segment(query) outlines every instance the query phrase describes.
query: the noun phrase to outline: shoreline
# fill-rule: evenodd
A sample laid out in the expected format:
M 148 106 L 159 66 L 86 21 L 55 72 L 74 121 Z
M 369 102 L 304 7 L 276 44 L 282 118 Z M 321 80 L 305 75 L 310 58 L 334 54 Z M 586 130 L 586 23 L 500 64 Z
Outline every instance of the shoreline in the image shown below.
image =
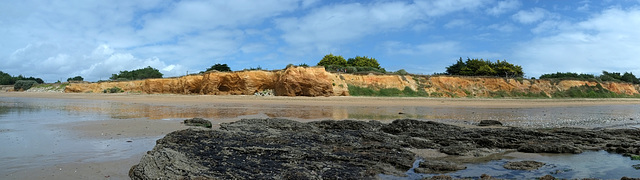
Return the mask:
M 121 102 L 131 102 L 155 104 L 169 104 L 176 103 L 192 105 L 218 103 L 239 104 L 247 104 L 294 105 L 306 105 L 327 106 L 365 106 L 369 105 L 382 106 L 455 107 L 510 108 L 526 108 L 547 107 L 570 106 L 624 105 L 635 104 L 640 104 L 640 99 L 631 98 L 591 99 L 580 98 L 570 99 L 533 99 L 489 98 L 442 98 L 420 97 L 374 97 L 352 96 L 309 97 L 266 96 L 268 97 L 246 95 L 188 95 L 166 94 L 130 94 L 126 93 L 110 94 L 82 93 L 57 93 L 35 92 L 7 92 L 0 93 L 0 97 L 42 98 L 53 99 L 72 99 L 95 100 L 103 100 Z

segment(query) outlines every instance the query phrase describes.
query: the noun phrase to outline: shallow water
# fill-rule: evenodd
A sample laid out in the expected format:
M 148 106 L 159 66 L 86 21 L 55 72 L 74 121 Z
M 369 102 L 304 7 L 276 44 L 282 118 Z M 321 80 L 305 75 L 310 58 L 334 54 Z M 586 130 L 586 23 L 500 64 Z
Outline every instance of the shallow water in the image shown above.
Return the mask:
M 625 176 L 630 177 L 638 177 L 640 174 L 640 170 L 636 170 L 632 166 L 636 164 L 640 164 L 640 161 L 631 159 L 618 154 L 612 154 L 605 151 L 588 151 L 577 155 L 571 154 L 542 154 L 520 153 L 518 154 L 529 154 L 530 157 L 515 157 L 492 161 L 484 163 L 474 163 L 466 164 L 467 169 L 445 174 L 454 178 L 479 178 L 483 173 L 499 179 L 535 179 L 546 175 L 550 175 L 560 179 L 580 179 L 585 178 L 610 179 L 619 179 Z M 510 161 L 522 161 L 525 160 L 532 160 L 547 163 L 536 170 L 526 171 L 528 170 L 510 170 L 503 168 L 503 165 Z M 383 179 L 405 180 L 412 179 L 420 179 L 437 175 L 435 174 L 424 174 L 414 173 L 413 168 L 406 173 L 407 177 L 399 177 L 384 175 L 379 175 Z M 418 166 L 418 163 L 423 160 L 419 160 L 414 163 L 414 168 Z
M 535 127 L 550 127 L 565 126 L 594 128 L 603 127 L 619 127 L 624 128 L 637 127 L 640 122 L 640 105 L 617 105 L 543 108 L 493 108 L 471 107 L 421 107 L 416 106 L 396 107 L 362 106 L 317 106 L 311 105 L 303 106 L 281 105 L 227 104 L 222 102 L 197 105 L 180 104 L 174 105 L 161 105 L 142 103 L 127 103 L 98 100 L 28 98 L 11 98 L 1 97 L 0 102 L 0 163 L 0 175 L 9 173 L 26 168 L 49 166 L 60 163 L 101 161 L 127 158 L 144 153 L 152 148 L 159 136 L 149 137 L 104 139 L 79 137 L 76 133 L 60 127 L 69 123 L 92 121 L 106 121 L 118 119 L 151 119 L 177 121 L 187 118 L 200 117 L 210 119 L 216 124 L 237 120 L 243 118 L 269 118 L 280 117 L 306 121 L 311 120 L 332 119 L 339 120 L 343 119 L 380 120 L 387 123 L 395 119 L 410 118 L 462 124 L 473 124 L 485 119 L 499 120 L 510 126 Z M 585 157 L 591 159 L 604 154 L 583 153 L 582 155 L 568 156 L 563 159 L 560 155 L 546 160 L 559 159 L 556 166 L 561 168 L 566 166 L 560 162 L 567 162 L 573 171 L 561 174 L 578 174 L 564 177 L 581 177 L 579 166 L 589 166 L 591 170 L 604 168 L 595 168 L 590 164 L 569 157 Z M 506 178 L 519 178 L 519 174 L 502 176 L 503 171 L 492 167 L 505 163 L 505 160 L 490 162 L 486 164 L 470 165 L 468 171 L 460 171 L 459 173 L 470 173 L 475 169 L 496 173 L 489 175 Z M 602 160 L 614 160 L 615 154 Z M 608 161 L 609 164 L 620 164 L 620 161 Z M 460 178 L 468 175 L 460 174 Z M 545 161 L 545 157 L 539 157 Z

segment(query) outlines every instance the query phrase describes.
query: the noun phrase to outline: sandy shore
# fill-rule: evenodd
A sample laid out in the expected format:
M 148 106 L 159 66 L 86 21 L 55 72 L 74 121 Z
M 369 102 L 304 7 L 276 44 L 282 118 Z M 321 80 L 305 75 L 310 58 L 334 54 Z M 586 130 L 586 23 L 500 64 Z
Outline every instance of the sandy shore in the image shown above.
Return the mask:
M 295 106 L 322 106 L 331 107 L 368 106 L 401 108 L 405 106 L 424 107 L 472 107 L 495 108 L 523 108 L 614 105 L 640 104 L 640 99 L 507 99 L 423 98 L 383 97 L 273 97 L 239 96 L 182 95 L 160 94 L 155 95 L 139 94 L 104 94 L 82 93 L 48 93 L 26 92 L 0 92 L 0 98 L 9 98 L 14 97 L 90 101 L 94 100 L 116 102 L 127 104 L 138 103 L 161 106 L 166 105 L 188 107 L 212 106 L 212 104 L 233 104 L 237 106 L 254 105 L 276 106 L 280 105 L 284 107 Z M 92 121 L 69 124 L 62 124 L 58 128 L 67 130 L 74 133 L 81 139 L 117 139 L 125 143 L 135 144 L 137 138 L 145 138 L 163 136 L 170 132 L 188 127 L 181 124 L 179 120 L 152 120 L 143 118 L 123 119 L 122 120 Z M 4 175 L 0 179 L 128 179 L 127 173 L 131 166 L 138 163 L 142 153 L 130 157 L 116 160 L 63 163 L 43 168 L 27 169 Z M 229 119 L 217 123 L 234 120 Z M 132 143 L 128 139 L 135 139 Z
M 544 107 L 563 106 L 583 106 L 606 105 L 633 104 L 640 104 L 640 99 L 627 98 L 597 99 L 501 99 L 479 98 L 425 98 L 403 97 L 363 97 L 343 96 L 321 97 L 282 97 L 234 96 L 192 95 L 152 94 L 105 94 L 83 93 L 47 93 L 25 92 L 10 92 L 6 93 L 0 93 L 0 97 L 20 97 L 43 98 L 66 99 L 103 100 L 122 102 L 132 102 L 156 104 L 175 104 L 192 105 L 216 103 L 241 104 L 267 104 L 272 105 L 276 104 L 287 105 L 319 105 L 334 106 L 336 105 L 347 106 L 351 105 L 356 106 L 368 105 L 383 106 L 427 106 L 450 107 L 476 107 L 509 108 Z

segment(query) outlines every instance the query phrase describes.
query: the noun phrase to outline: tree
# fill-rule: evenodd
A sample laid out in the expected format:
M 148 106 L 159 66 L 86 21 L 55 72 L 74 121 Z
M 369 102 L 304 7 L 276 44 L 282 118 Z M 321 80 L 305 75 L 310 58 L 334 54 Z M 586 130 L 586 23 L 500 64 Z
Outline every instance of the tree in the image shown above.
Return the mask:
M 76 81 L 83 81 L 84 79 L 84 78 L 80 76 L 76 76 L 72 78 L 68 78 L 67 81 L 67 82 Z
M 446 74 L 451 75 L 476 76 L 487 76 L 510 77 L 523 77 L 524 75 L 523 71 L 521 66 L 516 65 L 503 61 L 497 60 L 495 63 L 488 60 L 478 59 L 472 59 L 468 58 L 464 63 L 461 57 L 456 63 L 446 68 Z
M 640 80 L 637 78 L 636 77 L 636 76 L 631 73 L 627 72 L 626 72 L 622 75 L 621 80 L 623 81 L 635 84 L 640 84 Z
M 206 71 L 217 70 L 215 71 L 225 72 L 229 72 L 231 71 L 230 67 L 226 64 L 214 64 L 214 65 L 207 69 Z
M 149 66 L 148 67 L 131 71 L 122 71 L 121 70 L 119 74 L 114 74 L 109 78 L 112 80 L 117 80 L 121 79 L 126 80 L 137 80 L 153 78 L 162 78 L 163 74 L 159 72 L 160 71 L 156 69 Z
M 0 85 L 11 85 L 15 83 L 15 80 L 10 74 L 2 72 L 1 70 L 0 72 Z
M 320 66 L 325 66 L 334 65 L 341 66 L 345 66 L 347 65 L 347 61 L 341 56 L 335 56 L 332 54 L 328 54 L 323 57 L 317 65 Z
M 357 56 L 354 58 L 350 58 L 347 60 L 347 64 L 348 66 L 363 67 L 370 67 L 380 69 L 380 65 L 379 64 L 375 58 L 368 58 L 367 56 L 361 57 L 362 56 Z

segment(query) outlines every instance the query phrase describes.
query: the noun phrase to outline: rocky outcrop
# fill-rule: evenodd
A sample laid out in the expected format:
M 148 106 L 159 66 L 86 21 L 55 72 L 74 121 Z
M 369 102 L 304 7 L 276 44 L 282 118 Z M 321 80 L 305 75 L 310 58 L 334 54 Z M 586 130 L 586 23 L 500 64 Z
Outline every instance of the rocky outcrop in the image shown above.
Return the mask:
M 551 97 L 555 92 L 568 90 L 572 87 L 587 85 L 592 86 L 600 85 L 607 90 L 620 94 L 635 95 L 640 94 L 640 86 L 626 83 L 567 80 L 537 80 L 490 77 L 431 76 L 401 75 L 381 75 L 373 74 L 359 75 L 339 73 L 328 73 L 321 67 L 312 67 L 306 68 L 292 66 L 286 69 L 278 71 L 251 71 L 221 72 L 213 71 L 198 75 L 192 75 L 174 78 L 140 80 L 136 81 L 89 83 L 73 83 L 65 88 L 65 92 L 87 92 L 100 93 L 106 88 L 118 87 L 127 92 L 134 92 L 152 94 L 158 93 L 179 94 L 235 95 L 250 95 L 267 90 L 273 90 L 276 96 L 349 96 L 349 86 L 367 87 L 376 90 L 391 88 L 402 90 L 408 88 L 414 91 L 423 91 L 430 94 L 435 94 L 439 97 L 490 97 L 497 93 L 506 93 L 517 92 L 538 94 Z
M 618 153 L 640 154 L 640 130 L 625 129 L 595 130 L 572 128 L 541 129 L 505 128 L 466 128 L 434 122 L 405 119 L 386 124 L 375 121 L 366 122 L 349 120 L 337 121 L 321 121 L 305 123 L 281 119 L 246 119 L 235 122 L 221 124 L 219 129 L 213 130 L 201 128 L 186 129 L 174 132 L 157 141 L 157 145 L 142 158 L 139 164 L 132 167 L 129 174 L 132 179 L 261 179 L 265 177 L 272 179 L 369 179 L 380 174 L 401 175 L 411 169 L 417 155 L 407 149 L 435 149 L 452 156 L 476 156 L 479 149 L 516 149 L 523 152 L 548 153 L 577 153 L 587 150 L 606 150 Z M 417 169 L 416 173 L 448 172 L 465 168 L 449 161 L 441 160 L 425 159 Z
M 288 68 L 282 71 L 278 79 L 275 84 L 275 95 L 282 96 L 329 96 L 333 95 L 333 90 L 332 83 L 329 78 L 330 74 L 323 69 L 325 68 L 307 68 L 296 67 L 292 68 Z

